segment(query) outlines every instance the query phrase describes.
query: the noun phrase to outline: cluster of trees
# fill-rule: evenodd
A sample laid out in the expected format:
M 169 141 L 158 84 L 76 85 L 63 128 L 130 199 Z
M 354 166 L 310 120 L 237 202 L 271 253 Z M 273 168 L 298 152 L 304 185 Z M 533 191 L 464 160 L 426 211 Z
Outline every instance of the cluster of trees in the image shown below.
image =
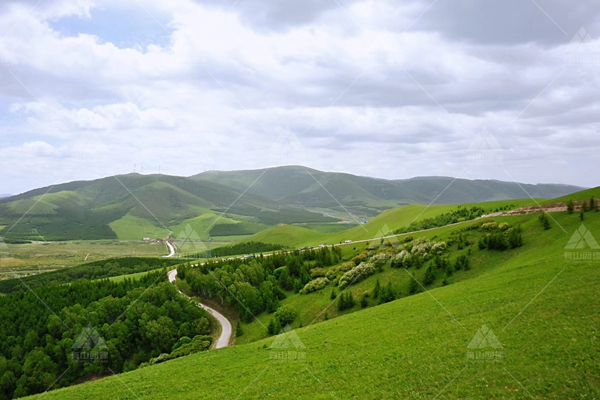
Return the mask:
M 247 242 L 239 243 L 234 245 L 221 247 L 216 248 L 210 251 L 210 257 L 218 257 L 229 256 L 239 254 L 249 254 L 273 251 L 279 251 L 284 249 L 282 245 L 264 243 L 260 242 Z
M 589 211 L 593 211 L 597 212 L 600 211 L 598 201 L 592 195 L 589 201 L 584 200 L 582 201 L 580 211 L 580 219 L 583 221 L 585 218 L 585 213 Z M 575 203 L 570 199 L 567 203 L 567 212 L 571 215 L 575 209 Z
M 347 291 L 340 294 L 337 305 L 339 311 L 344 311 L 342 310 L 350 309 L 354 307 L 356 303 L 354 298 L 351 292 Z
M 22 291 L 48 285 L 72 282 L 71 281 L 85 279 L 91 280 L 136 273 L 143 272 L 166 267 L 177 263 L 178 260 L 154 258 L 141 258 L 130 257 L 126 258 L 113 259 L 89 263 L 74 267 L 62 269 L 19 279 L 13 279 L 0 281 L 0 293 L 12 293 L 16 291 Z
M 117 239 L 117 235 L 108 224 L 123 217 L 124 213 L 121 209 L 83 210 L 76 207 L 62 206 L 57 208 L 51 213 L 35 218 L 35 230 L 31 229 L 32 224 L 23 223 L 17 224 L 12 229 L 11 227 L 22 215 L 13 213 L 7 204 L 1 204 L 0 209 L 0 224 L 5 226 L 0 232 L 0 236 L 18 240 L 46 240 L 50 241 L 63 240 L 85 240 L 108 239 Z
M 94 281 L 76 281 L 68 285 L 54 285 L 37 288 L 35 294 L 31 291 L 13 293 L 0 298 L 0 399 L 8 399 L 43 392 L 49 388 L 63 387 L 88 377 L 122 372 L 134 369 L 153 358 L 173 351 L 181 337 L 193 338 L 210 334 L 210 323 L 205 311 L 183 298 L 172 285 L 167 282 L 165 271 L 160 271 L 136 280 L 127 279 L 118 283 L 107 280 Z M 99 339 L 88 348 L 86 339 L 93 330 Z M 195 349 L 186 348 L 184 352 L 203 348 L 197 345 Z M 85 358 L 93 351 L 97 357 Z
M 478 244 L 479 249 L 498 250 L 505 250 L 520 247 L 523 245 L 523 240 L 521 227 L 519 225 L 518 227 L 505 230 L 498 229 L 490 233 L 486 233 L 479 239 Z
M 329 247 L 312 250 L 276 253 L 268 257 L 260 256 L 254 259 L 214 260 L 198 267 L 185 266 L 178 269 L 178 276 L 187 282 L 192 292 L 197 295 L 204 298 L 212 298 L 235 309 L 243 321 L 251 321 L 253 316 L 265 311 L 271 313 L 276 311 L 280 304 L 280 300 L 285 299 L 285 291 L 299 292 L 312 280 L 311 269 L 326 267 L 337 264 L 341 259 L 341 249 L 337 247 Z
M 439 215 L 435 217 L 425 219 L 420 221 L 416 221 L 405 227 L 398 229 L 393 233 L 406 233 L 448 225 L 454 223 L 471 220 L 479 217 L 485 214 L 485 210 L 480 207 L 463 208 L 459 205 L 458 209 L 445 213 Z
M 401 294 L 395 290 L 392 285 L 391 280 L 387 285 L 382 287 L 380 283 L 378 278 L 372 293 L 374 299 L 378 300 L 380 304 L 386 303 L 394 300 Z M 366 293 L 361 300 L 361 305 L 363 308 L 366 307 Z

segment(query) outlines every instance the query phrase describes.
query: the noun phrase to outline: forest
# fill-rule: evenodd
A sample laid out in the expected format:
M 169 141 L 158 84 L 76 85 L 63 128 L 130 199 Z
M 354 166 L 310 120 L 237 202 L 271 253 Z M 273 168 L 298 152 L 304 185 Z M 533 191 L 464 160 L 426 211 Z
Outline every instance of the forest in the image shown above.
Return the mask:
M 153 270 L 176 264 L 178 261 L 174 259 L 169 259 L 142 257 L 126 257 L 92 262 L 73 267 L 67 268 L 32 276 L 15 279 L 4 280 L 0 281 L 0 293 L 12 293 L 16 291 L 22 291 L 42 286 L 70 282 L 74 280 L 85 279 L 92 280 Z
M 239 314 L 241 319 L 247 322 L 251 321 L 253 316 L 265 311 L 271 313 L 277 310 L 281 301 L 286 297 L 285 291 L 300 292 L 312 279 L 311 270 L 335 265 L 341 260 L 341 249 L 337 247 L 302 251 L 296 251 L 288 253 L 280 252 L 268 257 L 261 256 L 250 261 L 237 259 L 225 261 L 211 261 L 197 267 L 186 267 L 178 268 L 178 276 L 187 282 L 191 290 L 195 294 L 205 298 L 213 298 L 234 308 Z
M 0 399 L 6 399 L 44 392 L 51 386 L 55 389 L 88 379 L 132 370 L 144 363 L 153 363 L 156 357 L 169 353 L 184 354 L 207 349 L 210 345 L 210 320 L 204 311 L 179 294 L 172 284 L 166 282 L 166 270 L 150 273 L 137 280 L 126 279 L 118 284 L 107 279 L 96 281 L 79 280 L 67 285 L 54 285 L 37 288 L 33 291 L 17 292 L 1 297 L 0 310 Z

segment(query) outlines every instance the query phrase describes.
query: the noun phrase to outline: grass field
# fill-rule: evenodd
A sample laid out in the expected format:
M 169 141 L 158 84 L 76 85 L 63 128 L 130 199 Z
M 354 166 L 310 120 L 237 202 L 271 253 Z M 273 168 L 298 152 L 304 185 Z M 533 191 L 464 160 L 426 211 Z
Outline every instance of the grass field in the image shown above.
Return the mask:
M 7 278 L 13 276 L 12 270 L 20 274 L 47 272 L 53 270 L 89 262 L 117 257 L 135 256 L 144 257 L 159 257 L 168 253 L 164 244 L 150 244 L 143 242 L 126 242 L 110 240 L 92 241 L 52 242 L 44 244 L 39 243 L 12 245 L 8 244 L 8 257 L 0 259 L 0 277 Z
M 151 367 L 48 393 L 44 396 L 49 399 L 136 399 L 300 398 L 305 399 L 351 398 L 362 399 L 401 398 L 510 398 L 595 399 L 600 395 L 600 347 L 597 342 L 600 321 L 598 288 L 600 284 L 600 264 L 592 260 L 579 263 L 565 262 L 565 253 L 579 251 L 564 248 L 581 225 L 580 216 L 561 213 L 552 215 L 556 221 L 549 230 L 542 230 L 535 215 L 523 216 L 525 245 L 508 256 L 509 252 L 493 254 L 481 261 L 482 267 L 472 269 L 472 275 L 446 286 L 326 321 L 304 326 L 296 331 L 298 339 L 291 335 L 288 347 L 269 348 L 275 343 L 272 337 L 248 344 L 193 355 Z M 494 348 L 481 341 L 483 334 L 475 344 L 483 343 L 481 349 L 468 347 L 484 324 L 494 332 L 499 344 Z M 600 213 L 586 213 L 585 227 L 600 240 Z M 482 353 L 491 359 L 471 359 L 469 355 Z M 272 358 L 279 353 L 293 358 Z
M 397 229 L 407 226 L 412 222 L 430 218 L 449 211 L 457 209 L 458 205 L 434 205 L 430 206 L 420 205 L 409 205 L 388 210 L 367 222 L 366 224 L 357 226 L 345 231 L 333 234 L 317 232 L 302 227 L 286 225 L 276 226 L 255 234 L 246 240 L 251 241 L 258 241 L 268 243 L 280 244 L 288 247 L 297 248 L 305 246 L 316 246 L 322 243 L 329 244 L 339 243 L 348 240 L 364 240 L 384 236 Z M 491 213 L 500 207 L 513 205 L 517 207 L 536 204 L 530 199 L 512 200 L 466 204 L 461 206 L 466 207 L 478 206 L 482 207 Z

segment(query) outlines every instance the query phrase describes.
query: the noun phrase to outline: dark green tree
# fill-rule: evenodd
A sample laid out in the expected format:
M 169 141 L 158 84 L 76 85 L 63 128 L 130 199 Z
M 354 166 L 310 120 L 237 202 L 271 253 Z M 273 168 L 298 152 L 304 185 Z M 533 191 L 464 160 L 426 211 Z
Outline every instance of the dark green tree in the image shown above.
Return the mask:
M 574 204 L 572 200 L 569 200 L 567 203 L 567 212 L 568 214 L 572 214 L 574 211 Z
M 429 285 L 433 283 L 435 279 L 435 271 L 432 265 L 429 265 L 426 270 L 425 273 L 424 281 L 424 285 Z
M 540 222 L 542 225 L 543 229 L 547 230 L 551 228 L 551 226 L 549 218 L 546 212 L 542 212 L 538 218 Z
M 373 298 L 377 299 L 378 298 L 380 293 L 381 287 L 380 283 L 379 278 L 377 278 L 375 286 L 373 290 Z

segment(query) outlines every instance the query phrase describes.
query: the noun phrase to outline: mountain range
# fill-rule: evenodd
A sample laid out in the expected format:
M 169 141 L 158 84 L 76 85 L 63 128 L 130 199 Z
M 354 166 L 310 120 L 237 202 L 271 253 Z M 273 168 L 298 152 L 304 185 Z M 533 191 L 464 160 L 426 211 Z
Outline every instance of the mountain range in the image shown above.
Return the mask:
M 298 166 L 240 171 L 211 171 L 188 177 L 131 174 L 110 177 L 89 181 L 76 181 L 37 189 L 18 195 L 0 199 L 0 236 L 5 239 L 23 240 L 128 239 L 138 240 L 144 237 L 166 237 L 170 232 L 180 232 L 190 225 L 201 239 L 211 236 L 240 236 L 253 234 L 277 224 L 299 224 L 318 229 L 345 229 L 358 221 L 370 218 L 389 208 L 416 203 L 455 204 L 531 197 L 538 198 L 555 198 L 579 191 L 580 187 L 558 184 L 521 184 L 490 180 L 469 180 L 444 177 L 420 177 L 403 180 L 388 180 L 341 173 L 325 172 Z

